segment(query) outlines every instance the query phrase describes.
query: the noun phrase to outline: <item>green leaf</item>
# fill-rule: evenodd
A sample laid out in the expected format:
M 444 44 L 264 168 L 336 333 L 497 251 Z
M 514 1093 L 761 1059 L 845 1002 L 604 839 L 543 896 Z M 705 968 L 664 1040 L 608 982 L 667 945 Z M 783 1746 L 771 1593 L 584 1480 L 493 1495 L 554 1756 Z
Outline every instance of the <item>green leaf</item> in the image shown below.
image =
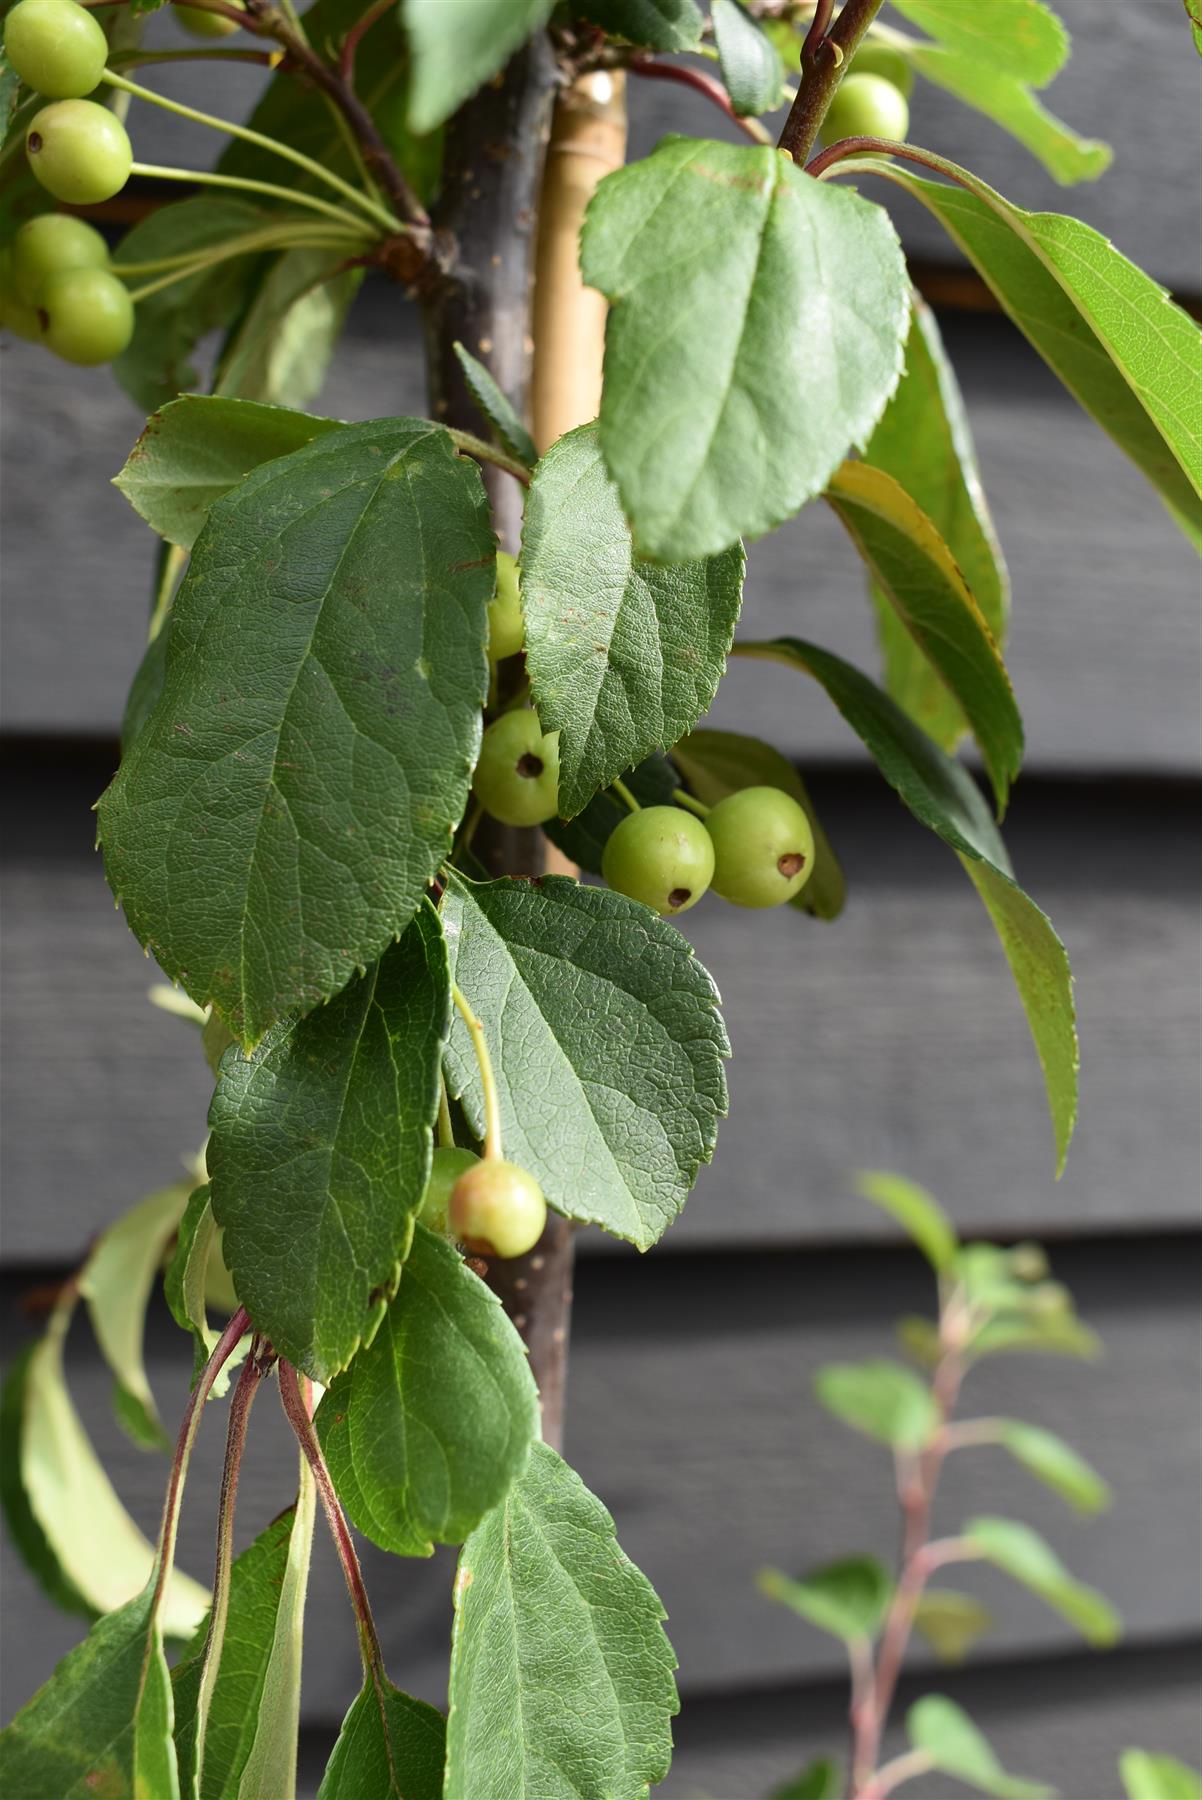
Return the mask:
M 1130 1747 L 1122 1753 L 1119 1764 L 1120 1772 L 1128 1800 L 1202 1800 L 1202 1775 L 1175 1758 Z
M 1069 36 L 1058 16 L 1039 0 L 974 0 L 972 7 L 965 7 L 960 0 L 891 0 L 897 10 L 931 37 L 987 66 L 995 67 L 1036 86 L 1044 86 L 1062 69 L 1069 52 Z
M 1055 1433 L 1020 1421 L 1006 1419 L 998 1421 L 999 1441 L 1030 1474 L 1056 1492 L 1075 1510 L 1085 1515 L 1099 1513 L 1109 1505 L 1111 1496 L 1108 1485 L 1091 1465 Z
M 1090 1361 L 1097 1360 L 1103 1352 L 1098 1335 L 1073 1315 L 1057 1314 L 1048 1316 L 1001 1317 L 988 1321 L 972 1337 L 968 1350 L 973 1362 L 989 1354 L 1026 1351 L 1062 1355 Z
M 452 1649 L 445 1800 L 512 1800 L 515 1794 L 569 1794 L 584 1800 L 641 1800 L 666 1775 L 671 1755 L 670 1719 L 678 1709 L 671 1648 L 662 1628 L 663 1610 L 648 1581 L 619 1550 L 610 1514 L 550 1447 L 536 1441 L 525 1472 L 502 1505 L 489 1514 L 462 1549 L 455 1589 L 456 1611 Z
M 740 117 L 756 116 L 779 107 L 783 98 L 784 70 L 780 57 L 770 38 L 736 0 L 711 0 L 711 17 L 722 77 L 734 111 Z
M 194 1345 L 193 1381 L 198 1377 L 216 1345 L 220 1333 L 208 1325 L 207 1306 L 215 1303 L 213 1273 L 226 1274 L 221 1256 L 221 1234 L 213 1215 L 208 1184 L 193 1191 L 179 1225 L 175 1248 L 164 1277 L 164 1294 L 176 1323 L 192 1336 Z M 210 1397 L 221 1398 L 228 1389 L 231 1372 L 244 1357 L 251 1341 L 248 1333 L 214 1381 Z
M 555 0 L 445 0 L 435 9 L 424 0 L 401 0 L 401 13 L 408 36 L 412 62 L 412 80 L 408 119 L 414 132 L 427 132 L 446 121 L 457 108 L 504 66 L 512 53 L 546 24 Z
M 367 1682 L 346 1715 L 316 1800 L 442 1800 L 446 1729 L 444 1717 L 434 1708 L 403 1693 L 386 1680 L 379 1683 Z
M 190 361 L 199 342 L 212 329 L 228 327 L 239 310 L 254 258 L 230 257 L 190 277 L 179 280 L 138 303 L 134 339 L 113 364 L 113 374 L 123 389 L 146 412 L 151 412 L 197 382 L 197 371 Z M 116 260 L 117 266 L 206 251 L 280 217 L 244 202 L 215 196 L 203 196 L 156 208 L 122 239 Z
M 1071 185 L 1100 177 L 1113 161 L 1113 151 L 1105 141 L 1081 136 L 1051 113 L 1025 83 L 1001 67 L 952 50 L 916 45 L 908 51 L 908 64 L 926 79 L 990 119 L 1024 146 L 1061 185 Z
M 865 462 L 893 476 L 934 524 L 955 559 L 997 645 L 1005 645 L 1010 597 L 1009 579 L 986 502 L 963 401 L 931 309 L 915 295 L 904 374 L 865 451 Z M 909 716 L 945 749 L 952 750 L 968 727 L 963 711 L 884 596 L 874 589 L 887 690 Z
M 927 1587 L 918 1598 L 913 1617 L 913 1628 L 928 1642 L 942 1662 L 949 1664 L 962 1663 L 971 1645 L 993 1625 L 990 1613 L 975 1597 L 953 1590 Z
M 441 905 L 454 978 L 483 1022 L 496 1074 L 505 1153 L 536 1176 L 553 1206 L 571 1218 L 596 1224 L 644 1249 L 655 1243 L 683 1206 L 700 1164 L 710 1159 L 727 1100 L 723 1061 L 730 1051 L 712 980 L 680 933 L 646 908 L 607 889 L 584 887 L 560 876 L 472 885 L 453 875 Z M 484 1125 L 476 1064 L 462 1020 L 454 1019 L 446 1056 L 447 1084 L 479 1137 Z
M 298 1501 L 281 1515 L 232 1563 L 227 1620 L 220 1661 L 207 1712 L 202 1771 L 196 1784 L 197 1719 L 208 1619 L 203 1622 L 172 1674 L 181 1793 L 199 1800 L 294 1800 L 304 1609 L 314 1522 L 315 1490 L 307 1465 L 302 1458 Z
M 1202 55 L 1202 0 L 1184 0 L 1185 9 L 1190 22 L 1193 41 L 1196 49 Z M 1159 1759 L 1166 1762 L 1172 1759 Z M 1144 1754 L 1137 1752 L 1133 1752 L 1129 1754 Z
M 325 1384 L 372 1338 L 394 1291 L 429 1174 L 432 1128 L 437 1115 L 439 1067 L 450 1007 L 445 946 L 437 917 L 427 902 L 394 947 L 323 1009 L 273 1028 L 249 1059 L 234 1048 L 225 1055 L 210 1112 L 211 1138 L 208 1155 L 214 1217 L 224 1229 L 224 1253 L 249 1316 L 280 1353 Z
M 1097 1590 L 1075 1581 L 1043 1538 L 1023 1523 L 990 1516 L 969 1520 L 961 1534 L 974 1554 L 986 1559 L 1033 1592 L 1078 1629 L 1086 1640 L 1099 1649 L 1114 1645 L 1121 1633 L 1121 1620 L 1111 1604 Z
M 762 1570 L 757 1581 L 762 1592 L 786 1605 L 813 1626 L 847 1642 L 876 1639 L 894 1593 L 894 1580 L 882 1564 L 871 1556 L 856 1556 L 827 1565 L 796 1581 L 773 1569 Z
M 607 790 L 595 795 L 583 811 L 570 821 L 554 819 L 543 824 L 543 831 L 571 862 L 591 873 L 600 875 L 605 843 L 628 810 L 624 802 Z M 663 755 L 655 754 L 624 776 L 625 784 L 642 805 L 669 804 L 679 781 L 676 769 Z
M 545 732 L 559 731 L 561 814 L 571 818 L 601 789 L 656 749 L 672 744 L 709 708 L 724 670 L 742 597 L 744 558 L 741 544 L 708 559 L 663 566 L 637 558 L 615 485 L 604 466 L 595 425 L 586 425 L 563 436 L 539 461 L 526 502 L 520 562 L 522 603 L 533 700 Z
M 317 1430 L 339 1494 L 355 1525 L 374 1542 L 398 1555 L 432 1555 L 434 1541 L 459 1544 L 502 1499 L 526 1462 L 530 1442 L 539 1431 L 538 1396 L 522 1342 L 494 1293 L 470 1270 L 454 1247 L 418 1224 L 396 1295 L 374 1340 L 333 1383 L 316 1414 Z
M 899 1450 L 916 1453 L 927 1445 L 939 1425 L 939 1413 L 929 1386 L 906 1367 L 880 1358 L 857 1363 L 828 1364 L 818 1371 L 813 1384 L 819 1402 L 845 1424 Z
M 610 35 L 645 48 L 666 52 L 685 52 L 698 49 L 703 25 L 702 13 L 695 0 L 575 0 L 573 12 Z
M 210 1001 L 242 1045 L 252 1047 L 278 1018 L 326 999 L 381 953 L 411 918 L 446 852 L 466 800 L 487 679 L 486 608 L 495 579 L 495 545 L 479 472 L 456 454 L 446 431 L 420 421 L 393 420 L 346 427 L 255 470 L 211 509 L 173 609 L 163 694 L 98 807 L 108 876 L 137 937 L 200 1005 Z
M 799 1776 L 774 1790 L 770 1800 L 842 1800 L 844 1789 L 841 1766 L 832 1759 L 825 1758 L 811 1762 Z
M 1056 1789 L 1006 1774 L 991 1747 L 962 1708 L 942 1695 L 929 1695 L 914 1704 L 906 1714 L 906 1729 L 913 1748 L 930 1756 L 932 1768 L 1000 1800 L 1053 1800 Z
M 968 772 L 947 755 L 862 673 L 831 653 L 795 638 L 739 646 L 741 653 L 780 661 L 808 672 L 819 681 L 854 731 L 862 738 L 884 776 L 913 814 L 956 850 L 990 914 L 1011 967 L 1041 1063 L 1057 1147 L 1057 1175 L 1062 1171 L 1076 1116 L 1078 1055 L 1071 973 L 1066 953 L 1046 916 L 1013 881 L 1006 852 L 979 791 Z
M 501 446 L 532 469 L 537 460 L 537 449 L 526 427 L 488 369 L 467 350 L 461 342 L 455 341 L 453 348 L 471 395 Z
M 866 1171 L 857 1176 L 855 1185 L 858 1193 L 887 1212 L 908 1234 L 937 1273 L 945 1273 L 954 1262 L 959 1246 L 954 1226 L 937 1201 L 924 1189 L 903 1177 L 883 1171 Z
M 0 1504 L 8 1534 L 26 1567 L 55 1605 L 63 1610 L 94 1618 L 97 1610 L 86 1601 L 65 1574 L 53 1548 L 33 1512 L 25 1486 L 22 1462 L 22 1441 L 27 1401 L 26 1392 L 31 1362 L 37 1356 L 39 1345 L 31 1341 L 20 1350 L 6 1370 L 0 1396 Z
M 651 156 L 605 178 L 590 203 L 582 232 L 583 279 L 611 299 L 600 424 L 602 447 L 642 553 L 669 562 L 705 555 L 773 529 L 821 491 L 850 446 L 865 444 L 899 378 L 910 295 L 899 244 L 886 214 L 852 194 L 811 178 L 771 147 L 742 147 L 668 136 Z
M 150 1586 L 144 1592 L 94 1625 L 87 1638 L 59 1663 L 52 1676 L 0 1734 L 0 1792 L 15 1797 L 53 1796 L 55 1800 L 93 1800 L 96 1795 L 153 1796 L 155 1800 L 176 1800 L 179 1793 L 172 1729 L 172 1690 Z
M 845 898 L 844 875 L 799 772 L 784 755 L 759 739 L 738 734 L 705 729 L 691 732 L 672 748 L 672 757 L 691 793 L 705 805 L 713 806 L 729 794 L 751 785 L 774 786 L 789 794 L 806 812 L 813 833 L 815 862 L 809 882 L 788 904 L 821 920 L 832 920 L 841 914 Z
M 1190 540 L 1202 547 L 1202 426 L 1181 403 L 1202 382 L 1202 332 L 1158 284 L 1120 254 L 1103 236 L 1076 219 L 1053 213 L 1030 213 L 1013 206 L 974 176 L 950 163 L 945 166 L 960 186 L 931 182 L 892 162 L 863 157 L 855 159 L 855 175 L 877 174 L 901 187 L 929 209 L 977 269 L 1005 311 L 1076 399 L 1151 481 Z
M 955 557 L 937 527 L 896 479 L 865 462 L 847 462 L 835 473 L 825 496 L 851 537 L 879 591 L 958 702 L 982 752 L 1001 814 L 1005 811 L 1010 785 L 1020 767 L 1023 748 L 1022 723 L 1006 669 L 983 613 L 966 584 Z
M 79 1292 L 86 1301 L 97 1342 L 116 1380 L 114 1403 L 119 1421 L 135 1441 L 147 1448 L 167 1448 L 169 1444 L 146 1374 L 142 1346 L 145 1315 L 151 1292 L 191 1192 L 191 1183 L 182 1182 L 152 1195 L 130 1210 L 102 1234 L 93 1247 L 79 1277 Z
M 362 269 L 345 269 L 346 254 L 342 248 L 289 249 L 271 259 L 223 349 L 214 382 L 215 394 L 301 408 L 320 392 L 345 316 L 363 278 Z
M 115 483 L 138 513 L 159 535 L 190 551 L 213 503 L 235 488 L 253 468 L 298 449 L 327 432 L 342 429 L 338 422 L 281 407 L 225 397 L 187 395 L 169 403 L 149 419 Z
M 10 1375 L 6 1396 L 6 1480 L 13 1483 L 14 1534 L 21 1549 L 30 1551 L 30 1568 L 53 1598 L 91 1614 L 110 1613 L 132 1601 L 145 1588 L 154 1560 L 154 1549 L 127 1513 L 89 1439 L 67 1389 L 62 1353 L 75 1301 L 69 1295 L 54 1311 L 45 1334 Z M 208 1591 L 179 1570 L 172 1571 L 160 1611 L 161 1628 L 171 1637 L 190 1636 L 209 1605 Z

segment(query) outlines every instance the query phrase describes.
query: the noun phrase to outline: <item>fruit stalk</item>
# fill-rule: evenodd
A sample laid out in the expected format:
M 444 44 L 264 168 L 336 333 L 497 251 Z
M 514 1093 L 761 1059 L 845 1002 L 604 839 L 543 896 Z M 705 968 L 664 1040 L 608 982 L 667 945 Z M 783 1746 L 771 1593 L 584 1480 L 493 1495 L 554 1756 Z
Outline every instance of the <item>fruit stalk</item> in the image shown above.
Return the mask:
M 823 118 L 859 44 L 881 7 L 883 0 L 847 0 L 833 27 L 813 45 L 808 35 L 805 46 L 809 54 L 803 61 L 802 78 L 779 141 L 779 148 L 788 153 L 799 166 L 804 165 L 816 141 Z

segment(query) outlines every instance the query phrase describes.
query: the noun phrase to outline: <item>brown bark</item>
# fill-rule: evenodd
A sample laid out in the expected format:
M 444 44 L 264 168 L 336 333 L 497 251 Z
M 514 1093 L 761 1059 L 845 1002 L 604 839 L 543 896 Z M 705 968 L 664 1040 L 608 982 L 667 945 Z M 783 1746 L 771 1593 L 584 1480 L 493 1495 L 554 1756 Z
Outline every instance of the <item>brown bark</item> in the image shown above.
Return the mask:
M 539 38 L 516 56 L 502 76 L 464 107 L 447 131 L 445 188 L 434 222 L 449 254 L 449 273 L 424 301 L 432 415 L 460 429 L 479 431 L 482 425 L 452 348 L 457 339 L 487 366 L 516 409 L 530 421 L 540 450 L 564 431 L 594 416 L 599 403 L 605 303 L 579 281 L 576 245 L 583 206 L 600 176 L 623 160 L 626 133 L 621 76 L 587 76 L 562 92 L 552 121 L 557 79 L 548 41 Z M 561 1448 L 574 1254 L 573 1226 L 553 1213 L 538 1246 L 525 1257 L 487 1264 L 486 1276 L 527 1345 L 542 1404 L 544 1439 Z M 536 877 L 549 867 L 568 868 L 537 831 L 510 829 L 484 820 L 472 849 L 492 873 Z M 519 549 L 523 495 L 517 483 L 497 470 L 485 472 L 499 539 L 512 553 Z

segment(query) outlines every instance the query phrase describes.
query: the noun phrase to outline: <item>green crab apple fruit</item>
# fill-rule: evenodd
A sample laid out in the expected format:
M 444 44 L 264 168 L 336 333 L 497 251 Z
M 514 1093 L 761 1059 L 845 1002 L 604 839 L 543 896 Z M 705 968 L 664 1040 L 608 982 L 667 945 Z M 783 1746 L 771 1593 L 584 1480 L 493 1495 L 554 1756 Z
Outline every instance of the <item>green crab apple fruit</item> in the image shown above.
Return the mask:
M 518 566 L 515 558 L 501 550 L 497 555 L 497 587 L 495 596 L 488 606 L 488 654 L 491 662 L 496 663 L 521 651 L 524 645 L 524 628 L 519 593 Z
M 757 909 L 776 907 L 795 897 L 811 876 L 814 865 L 814 836 L 805 810 L 789 795 L 776 787 L 749 787 L 730 795 L 711 809 L 704 821 L 714 852 L 713 890 L 732 904 Z
M 0 254 L 0 328 L 30 341 L 40 342 L 42 337 L 41 323 L 35 309 L 22 299 L 17 290 L 13 277 L 11 247 L 7 245 Z
M 484 1158 L 460 1176 L 451 1190 L 448 1213 L 451 1232 L 466 1248 L 478 1254 L 506 1259 L 524 1255 L 536 1245 L 546 1225 L 547 1208 L 541 1188 L 533 1176 L 517 1165 L 499 1158 Z
M 449 1205 L 451 1193 L 460 1176 L 479 1162 L 479 1157 L 473 1151 L 457 1147 L 436 1147 L 433 1152 L 430 1175 L 418 1215 L 421 1222 L 432 1230 L 445 1235 L 449 1229 Z
M 238 23 L 222 14 L 196 7 L 176 6 L 173 10 L 177 22 L 192 35 L 203 38 L 221 38 L 232 34 L 240 29 Z M 239 10 L 245 10 L 240 0 L 227 0 Z
M 909 126 L 909 107 L 905 95 L 889 80 L 878 74 L 852 72 L 847 75 L 836 92 L 822 123 L 820 136 L 824 146 L 848 138 L 865 136 L 897 141 L 904 140 Z
M 74 269 L 51 277 L 41 290 L 38 311 L 43 323 L 43 342 L 57 355 L 70 363 L 87 366 L 109 363 L 128 346 L 134 330 L 134 305 L 122 281 L 105 269 Z
M 654 909 L 663 916 L 675 916 L 693 907 L 709 888 L 714 872 L 714 850 L 703 821 L 676 806 L 664 805 L 643 808 L 626 816 L 613 831 L 605 845 L 602 858 L 602 875 L 611 888 Z
M 109 262 L 108 247 L 101 233 L 85 221 L 64 213 L 45 213 L 27 221 L 16 233 L 12 248 L 12 275 L 17 294 L 28 304 L 36 307 L 45 284 L 53 275 L 79 269 L 107 269 Z
M 912 91 L 914 76 L 912 68 L 904 54 L 893 46 L 868 39 L 862 42 L 853 59 L 848 75 L 870 74 L 887 79 L 908 99 Z
M 559 763 L 558 732 L 544 736 L 536 713 L 530 709 L 519 709 L 500 715 L 484 732 L 473 784 L 476 797 L 490 816 L 507 825 L 525 827 L 543 823 L 557 813 Z
M 106 108 L 88 99 L 64 99 L 40 110 L 29 125 L 24 142 L 31 169 L 42 186 L 60 200 L 75 205 L 95 204 L 112 197 L 127 183 L 132 162 L 132 148 L 123 124 Z
M 4 48 L 9 62 L 20 78 L 38 93 L 55 100 L 77 98 L 90 93 L 97 86 L 107 61 L 109 47 L 103 30 L 92 14 L 74 0 L 20 0 L 7 16 L 4 31 Z

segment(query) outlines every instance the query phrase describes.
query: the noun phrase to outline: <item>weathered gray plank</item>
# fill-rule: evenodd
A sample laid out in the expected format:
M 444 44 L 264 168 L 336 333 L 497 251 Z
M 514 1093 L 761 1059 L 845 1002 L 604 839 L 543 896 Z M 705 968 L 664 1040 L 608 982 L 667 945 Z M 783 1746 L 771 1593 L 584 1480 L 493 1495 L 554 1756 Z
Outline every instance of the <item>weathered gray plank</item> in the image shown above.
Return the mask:
M 872 776 L 817 781 L 817 798 L 848 867 L 852 900 L 840 922 L 820 927 L 792 912 L 754 917 L 709 899 L 683 922 L 722 990 L 734 1045 L 731 1115 L 720 1130 L 718 1154 L 666 1241 L 672 1249 L 714 1242 L 796 1242 L 891 1234 L 889 1224 L 849 1195 L 849 1168 L 896 1166 L 931 1184 L 972 1228 L 1059 1231 L 1106 1225 L 1130 1231 L 1196 1220 L 1200 1158 L 1197 1080 L 1200 1002 L 1196 934 L 1197 854 L 1188 850 L 1194 790 L 1036 785 L 1017 798 L 1009 831 L 1019 875 L 1062 928 L 1077 969 L 1084 1052 L 1082 1125 L 1063 1181 L 1056 1185 L 1039 1071 L 1008 972 L 986 917 L 950 854 L 915 824 Z M 191 1027 L 148 1006 L 144 993 L 156 976 L 112 906 L 92 844 L 91 806 L 111 767 L 100 758 L 40 779 L 36 759 L 11 791 L 4 943 L 8 1016 L 2 1052 L 9 1107 L 4 1155 L 9 1259 L 38 1262 L 80 1244 L 137 1196 L 175 1176 L 180 1155 L 200 1146 L 211 1083 Z
M 860 1548 L 891 1555 L 897 1518 L 886 1454 L 827 1419 L 810 1396 L 812 1374 L 822 1361 L 890 1352 L 892 1317 L 929 1305 L 929 1283 L 915 1256 L 870 1253 L 591 1260 L 580 1269 L 570 1383 L 568 1455 L 614 1513 L 624 1547 L 656 1584 L 668 1609 L 685 1691 L 699 1694 L 835 1675 L 841 1667 L 839 1648 L 757 1594 L 754 1573 L 766 1561 L 794 1570 Z M 1055 1263 L 1108 1347 L 1105 1368 L 1018 1359 L 984 1366 L 969 1382 L 967 1408 L 1029 1416 L 1070 1436 L 1114 1484 L 1115 1504 L 1109 1515 L 1083 1525 L 995 1451 L 966 1452 L 951 1462 L 936 1528 L 949 1531 L 974 1510 L 1015 1514 L 1043 1529 L 1072 1568 L 1120 1604 L 1134 1645 L 1197 1631 L 1199 1619 L 1197 1544 L 1196 1263 L 1186 1239 L 1155 1246 L 1066 1247 Z M 437 1701 L 444 1685 L 449 1567 L 445 1558 L 403 1565 L 371 1552 L 367 1575 L 394 1679 Z M 356 1681 L 357 1652 L 338 1572 L 322 1543 L 314 1574 L 305 1713 L 314 1722 L 336 1721 Z M 82 1327 L 76 1334 L 70 1374 L 80 1407 L 139 1521 L 154 1529 L 165 1463 L 131 1448 L 108 1418 L 108 1387 Z M 6 1574 L 4 1708 L 15 1708 L 77 1634 L 74 1623 L 57 1618 L 10 1563 Z M 243 1539 L 275 1515 L 296 1477 L 286 1429 L 270 1390 L 257 1406 L 238 1516 Z M 990 1655 L 1073 1647 L 1073 1633 L 1023 1592 L 966 1568 L 962 1582 L 997 1606 Z M 181 1532 L 182 1564 L 202 1576 L 208 1566 L 223 1424 L 214 1416 L 200 1439 Z M 175 1416 L 185 1387 L 189 1351 L 161 1313 L 152 1320 L 147 1363 L 166 1418 Z M 14 1336 L 12 1277 L 5 1282 L 4 1336 Z

